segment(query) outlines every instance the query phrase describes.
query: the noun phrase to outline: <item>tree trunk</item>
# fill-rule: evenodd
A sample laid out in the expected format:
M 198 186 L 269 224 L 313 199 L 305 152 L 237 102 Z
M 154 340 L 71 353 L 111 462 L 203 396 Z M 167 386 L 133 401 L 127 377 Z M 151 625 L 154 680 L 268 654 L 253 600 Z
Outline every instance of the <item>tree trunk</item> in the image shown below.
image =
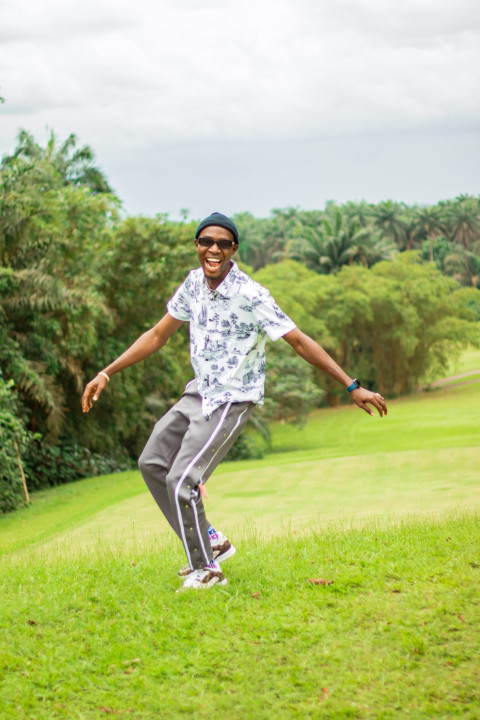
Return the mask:
M 22 479 L 24 495 L 27 503 L 30 503 L 30 500 L 25 477 L 21 460 L 21 458 L 16 440 L 14 443 L 17 454 L 17 458 Z

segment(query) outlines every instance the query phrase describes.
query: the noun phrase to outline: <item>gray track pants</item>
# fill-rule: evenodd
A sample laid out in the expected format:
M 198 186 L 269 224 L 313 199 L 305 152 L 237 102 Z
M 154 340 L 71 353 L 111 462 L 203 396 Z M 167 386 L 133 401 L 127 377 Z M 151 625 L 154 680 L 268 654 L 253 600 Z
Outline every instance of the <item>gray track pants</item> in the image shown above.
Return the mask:
M 213 558 L 208 531 L 209 523 L 206 517 L 199 485 L 205 482 L 219 463 L 224 458 L 243 428 L 254 407 L 252 402 L 230 403 L 220 406 L 208 421 L 203 417 L 201 409 L 201 398 L 197 391 L 197 384 L 195 380 L 188 383 L 180 400 L 157 423 L 139 459 L 139 466 L 143 477 L 155 500 L 173 529 L 182 541 L 190 566 L 195 569 L 206 567 Z

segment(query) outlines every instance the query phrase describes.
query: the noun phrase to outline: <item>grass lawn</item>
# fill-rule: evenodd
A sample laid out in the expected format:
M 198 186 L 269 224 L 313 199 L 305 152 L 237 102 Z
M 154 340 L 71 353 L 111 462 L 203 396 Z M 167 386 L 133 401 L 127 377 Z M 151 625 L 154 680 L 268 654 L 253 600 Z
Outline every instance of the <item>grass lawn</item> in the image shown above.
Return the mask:
M 226 563 L 229 584 L 207 591 L 175 593 L 180 584 L 175 571 L 184 561 L 180 547 L 162 542 L 136 544 L 134 536 L 109 544 L 102 541 L 88 549 L 33 551 L 4 559 L 0 619 L 0 670 L 2 686 L 0 717 L 6 720 L 95 720 L 113 714 L 143 720 L 225 717 L 230 720 L 310 718 L 371 720 L 404 718 L 421 719 L 479 718 L 480 704 L 480 514 L 457 514 L 441 518 L 408 519 L 394 526 L 385 521 L 370 521 L 358 530 L 346 529 L 343 524 L 307 533 L 285 530 L 269 541 L 250 530 L 240 540 L 237 555 Z M 332 584 L 313 584 L 321 579 Z
M 480 369 L 480 349 L 472 348 L 462 354 L 458 361 L 451 363 L 448 374 L 451 375 L 472 371 Z
M 389 402 L 388 418 L 372 418 L 353 407 L 317 411 L 303 429 L 282 425 L 273 426 L 273 452 L 260 461 L 223 464 L 209 481 L 208 515 L 234 538 L 239 551 L 224 567 L 229 583 L 212 591 L 175 593 L 180 584 L 175 571 L 185 562 L 181 546 L 168 530 L 137 471 L 95 478 L 34 494 L 32 506 L 0 518 L 0 552 L 3 556 L 0 613 L 1 720 L 94 720 L 113 714 L 143 720 L 225 717 L 231 720 L 309 718 L 374 720 L 403 718 L 444 720 L 480 717 L 480 456 L 478 437 L 479 384 L 446 387 Z
M 352 406 L 316 411 L 304 428 L 277 424 L 272 427 L 273 451 L 262 460 L 223 464 L 208 482 L 209 496 L 207 507 L 211 521 L 231 534 L 248 521 L 255 521 L 262 530 L 275 530 L 287 523 L 322 525 L 338 518 L 359 520 L 370 514 L 386 513 L 392 516 L 416 512 L 442 512 L 457 507 L 480 506 L 480 456 L 478 422 L 480 388 L 479 384 L 440 389 L 390 401 L 387 418 L 371 417 Z M 167 527 L 137 471 L 86 480 L 34 494 L 32 507 L 0 518 L 0 553 L 52 540 L 63 542 L 66 537 L 74 538 L 76 543 L 95 543 L 99 536 L 120 536 L 134 528 L 138 536 L 155 534 Z
M 472 370 L 470 374 L 462 379 L 456 379 L 447 381 L 442 383 L 442 387 L 452 386 L 459 383 L 472 384 L 476 382 L 480 381 L 480 372 L 474 372 Z

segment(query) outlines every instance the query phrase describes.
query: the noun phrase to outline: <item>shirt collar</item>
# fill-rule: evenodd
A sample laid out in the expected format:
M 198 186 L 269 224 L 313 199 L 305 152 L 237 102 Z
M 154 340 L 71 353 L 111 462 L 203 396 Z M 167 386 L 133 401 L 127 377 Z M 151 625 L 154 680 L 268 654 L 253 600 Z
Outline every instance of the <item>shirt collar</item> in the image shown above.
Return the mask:
M 218 293 L 224 297 L 228 297 L 231 293 L 232 288 L 238 278 L 240 272 L 236 263 L 232 259 L 231 263 L 231 267 L 228 273 L 220 285 L 212 291 L 208 286 L 207 280 L 204 275 L 204 280 L 207 287 L 212 293 Z

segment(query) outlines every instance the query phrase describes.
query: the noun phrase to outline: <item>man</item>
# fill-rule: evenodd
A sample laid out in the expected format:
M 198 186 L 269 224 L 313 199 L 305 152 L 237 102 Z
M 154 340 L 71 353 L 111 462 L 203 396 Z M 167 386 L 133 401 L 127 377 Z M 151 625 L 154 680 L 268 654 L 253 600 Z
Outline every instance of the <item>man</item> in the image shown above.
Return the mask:
M 195 243 L 201 267 L 191 272 L 167 305 L 167 312 L 159 323 L 139 337 L 133 345 L 94 378 L 86 387 L 82 400 L 83 411 L 88 412 L 114 374 L 158 351 L 184 322 L 189 322 L 191 359 L 196 378 L 188 383 L 180 400 L 156 425 L 139 460 L 140 471 L 155 500 L 183 544 L 189 564 L 178 573 L 184 579 L 183 588 L 204 588 L 227 583 L 219 564 L 236 552 L 232 544 L 207 521 L 202 499 L 206 493 L 204 484 L 215 468 L 225 456 L 245 425 L 255 405 L 262 404 L 265 372 L 265 344 L 267 335 L 274 341 L 282 337 L 308 362 L 326 372 L 344 386 L 358 406 L 373 416 L 371 404 L 382 417 L 387 411 L 383 396 L 365 389 L 342 370 L 332 358 L 312 339 L 300 331 L 276 304 L 268 291 L 239 270 L 232 259 L 239 247 L 238 230 L 231 219 L 219 213 L 213 213 L 199 224 L 195 236 Z

